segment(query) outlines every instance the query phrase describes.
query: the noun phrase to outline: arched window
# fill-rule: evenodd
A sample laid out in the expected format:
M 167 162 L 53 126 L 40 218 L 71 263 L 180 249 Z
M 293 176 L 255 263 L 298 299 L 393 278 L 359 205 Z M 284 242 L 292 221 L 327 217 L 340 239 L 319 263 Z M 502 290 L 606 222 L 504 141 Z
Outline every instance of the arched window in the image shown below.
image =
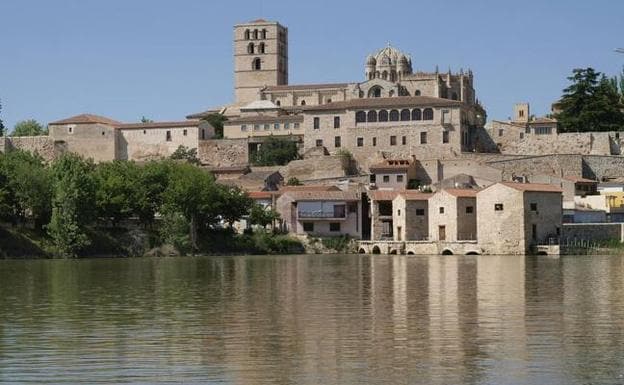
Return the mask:
M 264 54 L 265 52 L 265 45 L 264 43 L 260 43 L 258 49 L 259 53 Z
M 400 120 L 403 121 L 409 121 L 410 119 L 410 110 L 408 109 L 402 109 L 400 113 Z
M 397 110 L 391 110 L 389 114 L 389 120 L 392 121 L 399 121 L 399 111 Z
M 364 111 L 357 111 L 355 115 L 355 119 L 356 123 L 359 123 L 366 122 L 366 112 Z
M 421 91 L 420 90 L 416 90 L 414 93 L 415 96 L 419 96 L 421 95 Z
M 433 120 L 433 109 L 429 108 L 425 108 L 423 111 L 423 120 Z
M 374 110 L 372 110 L 367 113 L 367 121 L 370 122 L 377 122 L 377 112 Z
M 247 50 L 248 54 L 253 54 L 254 52 L 254 45 L 253 43 L 249 43 L 247 47 Z
M 422 117 L 421 110 L 417 108 L 415 109 L 413 109 L 411 115 L 412 115 L 411 119 L 414 121 L 418 121 L 422 120 Z
M 395 82 L 397 77 L 397 73 L 395 71 L 391 71 L 390 76 L 390 81 Z
M 378 121 L 381 122 L 387 122 L 388 120 L 388 111 L 384 110 L 380 110 L 378 114 Z
M 388 72 L 387 71 L 383 71 L 382 74 L 382 79 L 387 80 L 388 76 Z
M 389 92 L 389 96 L 391 97 L 394 96 L 394 90 L 390 90 Z
M 262 29 L 261 34 L 261 39 L 266 39 L 267 37 L 267 31 L 266 29 Z
M 253 39 L 256 39 L 257 41 L 258 37 L 258 31 L 256 28 L 253 32 Z
M 458 94 L 455 92 L 453 92 L 452 95 L 452 100 L 458 100 Z
M 274 103 L 278 106 L 281 106 L 281 102 L 282 101 L 278 100 Z
M 303 99 L 300 103 L 301 106 L 305 106 L 306 105 L 306 101 L 304 100 Z
M 244 36 L 245 40 L 249 40 L 250 38 L 250 33 L 249 29 L 246 29 L 244 33 Z
M 255 58 L 252 63 L 252 70 L 261 70 L 261 62 L 260 58 Z
M 368 98 L 369 97 L 381 97 L 381 87 L 377 86 L 373 87 L 369 90 Z

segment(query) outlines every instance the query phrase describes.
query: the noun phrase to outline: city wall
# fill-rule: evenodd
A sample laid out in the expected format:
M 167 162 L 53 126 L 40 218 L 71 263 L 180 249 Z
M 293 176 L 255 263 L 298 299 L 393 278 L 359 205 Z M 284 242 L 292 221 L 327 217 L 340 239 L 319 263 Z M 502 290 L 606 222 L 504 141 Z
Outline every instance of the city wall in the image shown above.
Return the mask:
M 224 167 L 244 165 L 249 163 L 249 152 L 248 141 L 245 137 L 244 139 L 222 139 L 200 140 L 198 147 L 198 157 L 202 164 L 217 167 Z

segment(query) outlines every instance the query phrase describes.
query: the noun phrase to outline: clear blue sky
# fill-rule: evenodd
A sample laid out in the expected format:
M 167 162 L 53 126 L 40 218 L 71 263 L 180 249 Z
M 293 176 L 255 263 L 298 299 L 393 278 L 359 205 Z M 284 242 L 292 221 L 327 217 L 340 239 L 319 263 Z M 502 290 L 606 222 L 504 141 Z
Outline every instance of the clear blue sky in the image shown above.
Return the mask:
M 260 17 L 279 21 L 289 28 L 290 83 L 363 81 L 365 56 L 389 42 L 412 55 L 414 69 L 432 71 L 438 64 L 440 70 L 470 68 L 474 71 L 477 94 L 487 109 L 489 118 L 506 119 L 515 101 L 529 101 L 535 114 L 549 113 L 550 103 L 560 96 L 572 68 L 590 66 L 609 75 L 618 74 L 624 64 L 624 55 L 614 53 L 613 48 L 624 46 L 624 0 L 607 0 L 447 1 L 440 0 L 378 1 L 300 1 L 100 0 L 0 0 L 0 97 L 3 107 L 0 117 L 10 129 L 19 120 L 33 118 L 43 123 L 86 112 L 99 114 L 123 121 L 138 121 L 143 115 L 156 120 L 180 120 L 187 114 L 230 102 L 233 98 L 232 25 Z

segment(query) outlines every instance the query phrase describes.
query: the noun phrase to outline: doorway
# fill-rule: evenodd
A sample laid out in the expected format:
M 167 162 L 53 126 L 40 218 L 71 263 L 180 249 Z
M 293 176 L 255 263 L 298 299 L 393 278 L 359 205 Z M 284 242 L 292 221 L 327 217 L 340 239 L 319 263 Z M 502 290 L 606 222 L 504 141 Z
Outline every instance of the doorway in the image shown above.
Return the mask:
M 439 241 L 445 241 L 446 239 L 446 229 L 444 225 L 440 225 L 439 228 L 439 238 L 438 236 Z

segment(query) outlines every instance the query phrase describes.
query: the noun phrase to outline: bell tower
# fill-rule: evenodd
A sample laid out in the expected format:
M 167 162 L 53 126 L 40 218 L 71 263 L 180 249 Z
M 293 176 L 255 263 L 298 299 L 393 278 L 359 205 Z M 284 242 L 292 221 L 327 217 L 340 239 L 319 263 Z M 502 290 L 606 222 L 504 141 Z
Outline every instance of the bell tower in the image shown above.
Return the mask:
M 235 98 L 237 104 L 246 104 L 259 98 L 258 91 L 265 86 L 288 85 L 288 29 L 278 23 L 260 19 L 234 26 L 234 66 Z

